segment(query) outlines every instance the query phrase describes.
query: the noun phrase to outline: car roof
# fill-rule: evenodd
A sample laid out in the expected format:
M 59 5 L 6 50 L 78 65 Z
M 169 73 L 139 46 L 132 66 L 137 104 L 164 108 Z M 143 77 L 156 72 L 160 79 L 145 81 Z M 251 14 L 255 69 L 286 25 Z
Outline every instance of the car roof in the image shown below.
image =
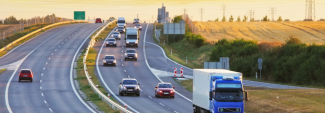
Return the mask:
M 124 78 L 121 80 L 137 80 L 134 78 Z
M 170 84 L 172 83 L 164 82 L 160 82 L 160 83 L 157 84 Z
M 27 70 L 31 71 L 31 69 L 20 69 L 23 70 Z
M 135 50 L 137 49 L 133 49 L 128 48 L 128 49 L 125 50 Z
M 116 57 L 113 55 L 105 55 L 105 57 L 108 56 L 113 56 Z
M 111 37 L 106 39 L 114 39 L 115 41 L 115 38 Z

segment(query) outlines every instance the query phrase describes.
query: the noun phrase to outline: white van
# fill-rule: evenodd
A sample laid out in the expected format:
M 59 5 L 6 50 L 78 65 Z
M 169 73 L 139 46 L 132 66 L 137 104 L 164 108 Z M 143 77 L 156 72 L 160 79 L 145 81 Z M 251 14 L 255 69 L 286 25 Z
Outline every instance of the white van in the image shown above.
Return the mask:
M 126 21 L 124 17 L 119 17 L 117 21 L 117 26 L 122 26 L 126 27 Z
M 127 27 L 126 30 L 125 38 L 126 46 L 127 47 L 131 46 L 138 47 L 139 39 L 139 30 L 136 28 L 131 27 Z

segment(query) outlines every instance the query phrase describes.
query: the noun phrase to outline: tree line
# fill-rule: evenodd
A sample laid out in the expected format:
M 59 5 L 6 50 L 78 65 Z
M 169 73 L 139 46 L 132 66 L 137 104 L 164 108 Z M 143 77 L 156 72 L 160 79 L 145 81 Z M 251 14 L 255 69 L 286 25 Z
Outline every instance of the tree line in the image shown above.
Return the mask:
M 214 21 L 216 22 L 221 21 L 222 22 L 226 22 L 228 20 L 228 22 L 235 22 L 233 21 L 238 22 L 243 22 L 252 21 L 250 22 L 258 21 L 254 19 L 254 18 L 250 20 L 248 20 L 248 16 L 244 15 L 243 19 L 239 18 L 241 17 L 239 15 L 236 20 L 234 18 L 232 14 L 229 19 L 226 19 L 226 18 L 224 15 L 223 17 L 220 21 L 219 18 L 215 19 Z M 261 21 L 265 21 L 266 22 L 271 20 L 267 17 L 267 15 L 261 19 Z M 280 15 L 279 18 L 278 17 L 277 21 L 283 21 L 282 17 Z
M 24 19 L 22 18 L 19 20 L 15 17 L 12 15 L 13 16 L 8 16 L 10 17 L 6 18 L 2 21 L 0 21 L 0 24 L 16 24 L 23 23 L 21 22 L 27 23 L 27 19 Z M 56 15 L 53 13 L 52 15 L 48 15 L 44 17 L 44 21 L 49 21 L 53 19 L 54 18 L 56 18 Z

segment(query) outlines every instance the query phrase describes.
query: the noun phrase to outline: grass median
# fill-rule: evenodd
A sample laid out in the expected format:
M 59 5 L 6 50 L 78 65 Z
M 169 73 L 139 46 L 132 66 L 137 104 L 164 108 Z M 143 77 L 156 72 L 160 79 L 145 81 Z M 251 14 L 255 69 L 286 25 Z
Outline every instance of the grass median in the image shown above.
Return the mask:
M 76 79 L 80 82 L 79 83 L 81 89 L 86 95 L 89 100 L 93 103 L 102 111 L 106 113 L 118 113 L 118 111 L 116 111 L 113 109 L 103 101 L 101 99 L 93 90 L 89 84 L 83 69 L 84 68 L 83 61 L 83 54 L 85 53 L 85 49 L 81 54 L 82 54 L 79 58 L 77 62 L 78 67 L 77 68 L 77 73 L 78 75 Z M 98 85 L 98 89 L 104 94 L 106 95 L 108 94 L 105 89 L 105 88 L 102 87 L 99 80 L 95 74 L 96 58 L 97 54 L 98 54 L 96 50 L 94 48 L 90 48 L 88 54 L 86 61 L 87 69 L 90 77 L 91 75 L 92 79 L 92 80 L 95 85 Z M 107 35 L 115 26 L 114 27 L 110 26 L 109 26 L 95 39 L 104 39 Z M 109 98 L 117 103 L 112 96 Z
M 0 72 L 0 74 L 4 72 L 6 69 L 1 69 Z
M 31 26 L 27 27 L 24 27 L 26 28 L 22 31 L 18 32 L 15 34 L 8 37 L 4 40 L 0 41 L 0 48 L 2 48 L 14 41 L 32 32 L 42 28 L 51 24 L 38 24 L 36 25 Z M 12 45 L 5 50 L 0 52 L 0 57 L 4 55 L 11 50 L 17 46 L 21 44 L 38 35 L 44 32 L 56 27 L 65 25 L 70 24 L 76 24 L 74 23 L 69 23 L 65 24 L 62 24 L 50 27 L 51 28 L 43 29 L 42 31 L 35 33 L 35 34 L 28 37 Z

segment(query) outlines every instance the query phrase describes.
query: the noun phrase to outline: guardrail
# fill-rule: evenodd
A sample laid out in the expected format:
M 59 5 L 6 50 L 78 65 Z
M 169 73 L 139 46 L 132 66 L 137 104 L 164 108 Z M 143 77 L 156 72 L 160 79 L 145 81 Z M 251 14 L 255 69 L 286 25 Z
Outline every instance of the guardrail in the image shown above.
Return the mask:
M 89 42 L 89 46 L 87 48 L 83 58 L 84 68 L 85 74 L 89 83 L 89 84 L 95 93 L 98 94 L 99 97 L 112 108 L 115 110 L 116 110 L 122 113 L 132 113 L 132 112 L 122 106 L 121 106 L 113 101 L 113 100 L 110 99 L 97 88 L 90 78 L 89 74 L 87 70 L 86 63 L 86 58 L 87 58 L 90 47 L 94 47 L 93 46 L 95 42 L 95 38 L 109 25 L 114 22 L 116 21 L 113 21 L 111 22 L 106 25 L 98 32 L 97 33 L 96 35 L 92 37 L 91 41 Z
M 12 42 L 6 46 L 0 49 L 0 53 L 1 52 L 5 50 L 9 47 L 18 42 L 28 37 L 37 33 L 38 32 L 43 31 L 41 30 L 46 29 L 56 25 L 69 23 L 76 22 L 89 22 L 87 21 L 68 21 L 64 22 L 61 22 L 49 25 L 37 30 L 30 33 Z

